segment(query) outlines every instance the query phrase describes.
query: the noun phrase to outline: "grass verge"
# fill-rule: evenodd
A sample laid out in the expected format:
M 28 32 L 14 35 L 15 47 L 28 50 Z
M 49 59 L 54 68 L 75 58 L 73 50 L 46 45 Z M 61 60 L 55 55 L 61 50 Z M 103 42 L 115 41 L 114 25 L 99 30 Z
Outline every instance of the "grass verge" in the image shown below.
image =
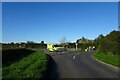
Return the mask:
M 16 79 L 14 78 L 18 79 L 17 78 L 21 79 L 26 78 L 32 78 L 32 79 L 36 78 L 40 79 L 38 78 L 43 78 L 45 73 L 47 69 L 48 61 L 47 55 L 42 52 L 38 51 L 37 51 L 33 53 L 26 57 L 25 57 L 21 60 L 17 62 L 12 64 L 9 66 L 3 67 L 2 70 L 2 78 L 5 79 L 12 78 Z
M 2 67 L 5 67 L 15 63 L 16 62 L 20 61 L 23 57 L 26 57 L 36 51 L 34 51 L 34 50 L 22 48 L 16 48 L 12 49 L 3 49 L 2 52 Z
M 104 53 L 97 51 L 93 53 L 93 57 L 97 58 L 97 59 L 109 64 L 113 65 L 117 67 L 120 67 L 120 64 L 118 59 L 120 58 L 120 55 L 116 55 L 108 54 L 105 55 Z

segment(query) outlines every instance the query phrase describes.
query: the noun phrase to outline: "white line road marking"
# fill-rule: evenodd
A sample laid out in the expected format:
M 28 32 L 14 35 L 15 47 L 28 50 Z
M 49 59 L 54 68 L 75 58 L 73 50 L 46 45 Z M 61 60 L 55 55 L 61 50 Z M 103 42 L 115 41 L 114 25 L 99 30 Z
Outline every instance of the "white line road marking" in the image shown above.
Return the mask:
M 74 54 L 73 58 L 74 60 L 76 56 L 80 54 L 78 52 L 75 57 L 75 55 Z
M 73 56 L 73 59 L 75 59 L 75 56 Z

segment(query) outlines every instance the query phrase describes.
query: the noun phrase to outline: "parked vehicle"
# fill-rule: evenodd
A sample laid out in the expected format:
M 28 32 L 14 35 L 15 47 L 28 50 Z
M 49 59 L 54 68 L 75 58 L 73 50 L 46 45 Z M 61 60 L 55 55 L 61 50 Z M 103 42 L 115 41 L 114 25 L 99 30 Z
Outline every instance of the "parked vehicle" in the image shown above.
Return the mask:
M 56 47 L 52 44 L 47 44 L 47 50 L 51 52 L 55 51 L 60 52 L 65 48 L 63 47 Z

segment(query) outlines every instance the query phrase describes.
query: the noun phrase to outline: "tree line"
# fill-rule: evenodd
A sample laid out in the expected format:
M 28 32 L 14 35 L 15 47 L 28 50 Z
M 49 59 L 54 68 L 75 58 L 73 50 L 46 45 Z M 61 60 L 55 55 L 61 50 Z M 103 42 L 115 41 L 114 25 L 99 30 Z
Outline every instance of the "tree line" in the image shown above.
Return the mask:
M 115 54 L 113 55 L 118 54 L 120 53 L 120 46 L 119 48 L 120 42 L 120 31 L 116 31 L 114 30 L 112 31 L 108 34 L 105 36 L 101 34 L 94 40 L 90 40 L 83 37 L 82 38 L 77 40 L 76 43 L 78 43 L 78 47 L 80 48 L 84 48 L 83 49 L 89 46 L 95 46 L 97 50 L 106 54 Z
M 95 39 L 93 40 L 88 39 L 83 37 L 79 39 L 72 43 L 73 42 L 67 42 L 66 38 L 64 36 L 64 38 L 60 40 L 61 44 L 57 44 L 54 46 L 58 47 L 61 46 L 67 48 L 74 48 L 76 47 L 76 43 L 77 43 L 77 47 L 80 48 L 82 49 L 80 50 L 84 50 L 90 46 L 95 46 L 95 47 L 97 50 L 102 52 L 106 54 L 119 54 L 120 52 L 120 47 L 119 49 L 120 41 L 120 31 L 116 31 L 114 30 L 112 31 L 108 34 L 105 36 L 101 34 Z M 19 43 L 15 43 L 13 42 L 9 43 L 5 44 L 7 43 L 2 43 L 2 49 L 11 48 L 41 48 L 45 49 L 47 48 L 47 44 L 44 43 L 44 41 L 42 41 L 39 43 L 38 43 L 31 41 L 27 41 L 26 43 L 24 42 Z
M 17 48 L 40 48 L 45 49 L 47 46 L 48 45 L 44 43 L 44 41 L 39 42 L 41 43 L 37 43 L 33 41 L 29 41 L 25 42 L 15 43 L 14 42 L 8 43 L 2 43 L 2 49 L 6 49 Z
M 118 54 L 120 53 L 120 47 L 119 49 L 120 41 L 120 31 L 115 31 L 115 30 L 111 32 L 105 36 L 102 35 L 102 34 L 98 36 L 99 37 L 95 39 L 94 43 L 99 51 L 100 51 L 106 54 L 115 54 L 113 55 Z

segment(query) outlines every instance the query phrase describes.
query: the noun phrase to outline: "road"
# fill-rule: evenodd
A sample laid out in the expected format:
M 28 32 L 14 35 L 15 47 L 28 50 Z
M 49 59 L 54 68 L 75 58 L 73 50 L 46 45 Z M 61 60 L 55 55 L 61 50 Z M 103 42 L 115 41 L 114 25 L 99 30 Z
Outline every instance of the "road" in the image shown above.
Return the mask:
M 118 78 L 118 69 L 111 67 L 107 65 L 101 63 L 97 61 L 93 58 L 92 57 L 92 52 L 63 52 L 65 53 L 57 52 L 52 52 L 48 53 L 54 61 L 50 64 L 53 65 L 50 72 L 51 72 L 49 76 L 52 78 L 57 78 L 55 79 L 60 78 Z

